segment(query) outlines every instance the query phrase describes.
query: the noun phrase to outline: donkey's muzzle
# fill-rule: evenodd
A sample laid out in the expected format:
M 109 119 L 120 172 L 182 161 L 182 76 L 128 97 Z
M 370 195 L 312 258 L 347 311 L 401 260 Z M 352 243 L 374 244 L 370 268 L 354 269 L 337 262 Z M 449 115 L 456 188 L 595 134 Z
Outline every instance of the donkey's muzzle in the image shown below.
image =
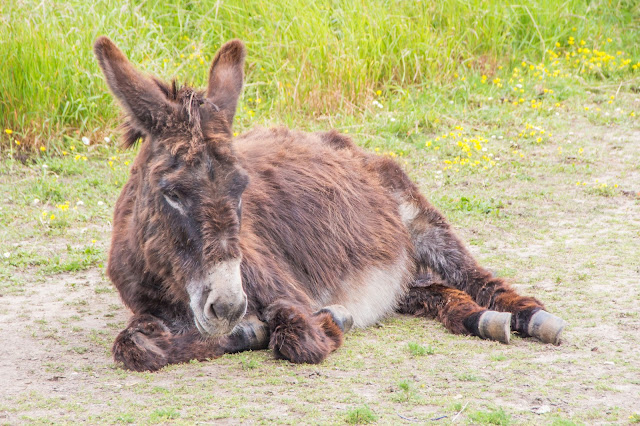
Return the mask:
M 191 281 L 187 286 L 190 299 L 190 305 L 193 312 L 195 325 L 202 334 L 208 336 L 217 336 L 229 334 L 244 316 L 247 308 L 247 297 L 243 289 L 240 268 L 240 259 L 232 259 L 232 260 L 219 263 L 213 266 L 203 278 Z
M 247 299 L 245 294 L 241 293 L 239 298 L 237 297 L 224 297 L 212 295 L 207 299 L 203 308 L 203 315 L 206 321 L 214 323 L 219 321 L 232 323 L 235 325 L 245 314 L 247 306 Z
M 232 332 L 235 326 L 239 323 L 246 313 L 247 305 L 247 297 L 242 291 L 240 294 L 228 294 L 223 296 L 210 293 L 201 307 L 198 312 L 194 311 L 194 318 L 196 326 L 202 335 L 212 337 L 226 335 Z

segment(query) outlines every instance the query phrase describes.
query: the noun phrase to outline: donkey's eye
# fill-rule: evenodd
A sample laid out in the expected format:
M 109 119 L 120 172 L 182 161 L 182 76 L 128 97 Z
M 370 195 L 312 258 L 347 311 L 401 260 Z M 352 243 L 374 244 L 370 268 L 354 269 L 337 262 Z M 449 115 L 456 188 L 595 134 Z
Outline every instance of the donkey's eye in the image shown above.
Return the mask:
M 185 212 L 182 204 L 180 196 L 175 192 L 171 191 L 166 191 L 168 192 L 163 192 L 163 195 L 165 200 L 169 205 L 183 214 Z
M 176 192 L 170 191 L 168 191 L 164 193 L 165 198 L 175 202 L 180 202 L 180 197 Z

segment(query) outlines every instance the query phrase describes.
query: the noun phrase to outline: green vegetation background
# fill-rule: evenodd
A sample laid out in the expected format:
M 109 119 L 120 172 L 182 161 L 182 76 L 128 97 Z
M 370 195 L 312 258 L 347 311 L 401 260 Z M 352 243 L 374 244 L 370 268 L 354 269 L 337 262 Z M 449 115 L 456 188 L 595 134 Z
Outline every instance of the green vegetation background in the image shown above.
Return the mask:
M 257 121 L 305 126 L 309 118 L 361 114 L 378 94 L 397 102 L 392 107 L 409 115 L 408 119 L 393 126 L 392 133 L 405 133 L 413 128 L 436 128 L 443 115 L 469 114 L 477 107 L 469 93 L 454 84 L 462 76 L 471 83 L 488 83 L 497 98 L 507 98 L 512 94 L 504 76 L 517 67 L 551 63 L 553 52 L 560 55 L 584 46 L 590 53 L 605 52 L 616 60 L 614 66 L 588 67 L 591 57 L 563 65 L 574 69 L 565 87 L 638 76 L 640 7 L 636 0 L 536 0 L 334 1 L 159 1 L 7 0 L 0 11 L 0 124 L 13 135 L 4 134 L 0 142 L 2 149 L 49 149 L 60 155 L 66 139 L 84 136 L 101 139 L 117 122 L 119 111 L 107 90 L 92 53 L 92 43 L 102 33 L 111 37 L 140 69 L 162 77 L 203 86 L 210 60 L 221 44 L 232 37 L 244 40 L 248 49 L 244 106 L 237 117 L 240 129 Z M 497 76 L 504 84 L 490 86 Z M 568 89 L 556 96 L 570 97 Z

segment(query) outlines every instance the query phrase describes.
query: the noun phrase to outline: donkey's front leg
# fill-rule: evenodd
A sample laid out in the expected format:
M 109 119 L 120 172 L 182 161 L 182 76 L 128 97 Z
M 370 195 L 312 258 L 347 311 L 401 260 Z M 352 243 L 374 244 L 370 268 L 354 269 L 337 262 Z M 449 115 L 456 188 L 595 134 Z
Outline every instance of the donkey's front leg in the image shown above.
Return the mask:
M 313 313 L 307 307 L 285 302 L 275 302 L 265 310 L 265 318 L 269 326 L 270 334 L 270 340 L 269 347 L 273 349 L 275 356 L 296 363 L 320 363 L 343 343 L 343 332 L 347 331 L 353 323 L 352 317 L 344 307 L 337 305 L 331 305 Z
M 246 350 L 255 350 L 267 348 L 269 340 L 268 328 L 265 323 L 261 322 L 254 316 L 246 316 L 234 329 L 229 335 L 215 338 L 207 338 L 202 336 L 194 326 L 181 333 L 172 333 L 161 319 L 149 314 L 133 315 L 127 328 L 120 333 L 114 343 L 112 350 L 115 360 L 123 364 L 125 368 L 137 371 L 156 371 L 169 364 L 183 363 L 195 359 L 202 361 L 219 357 L 226 353 L 240 352 Z

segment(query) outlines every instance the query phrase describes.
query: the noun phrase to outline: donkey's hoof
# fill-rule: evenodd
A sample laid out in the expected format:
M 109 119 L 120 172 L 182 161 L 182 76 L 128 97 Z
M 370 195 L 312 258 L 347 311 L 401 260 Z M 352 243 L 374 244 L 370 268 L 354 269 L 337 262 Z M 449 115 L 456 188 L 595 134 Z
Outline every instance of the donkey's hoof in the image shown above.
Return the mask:
M 325 312 L 329 313 L 335 323 L 341 330 L 344 333 L 348 332 L 352 327 L 354 322 L 353 317 L 349 311 L 342 305 L 335 304 L 324 307 L 315 313 L 316 315 L 320 313 Z
M 268 345 L 270 336 L 268 325 L 264 322 L 260 321 L 255 315 L 251 315 L 244 318 L 234 329 L 232 333 L 246 339 L 246 345 L 249 350 L 256 350 L 265 349 Z
M 531 317 L 528 327 L 527 333 L 531 336 L 535 337 L 545 343 L 551 343 L 558 346 L 561 342 L 561 335 L 566 323 L 565 321 L 543 310 L 540 310 Z
M 511 333 L 511 313 L 506 312 L 486 311 L 480 317 L 478 321 L 478 330 L 480 337 L 498 341 L 502 343 L 509 344 Z

